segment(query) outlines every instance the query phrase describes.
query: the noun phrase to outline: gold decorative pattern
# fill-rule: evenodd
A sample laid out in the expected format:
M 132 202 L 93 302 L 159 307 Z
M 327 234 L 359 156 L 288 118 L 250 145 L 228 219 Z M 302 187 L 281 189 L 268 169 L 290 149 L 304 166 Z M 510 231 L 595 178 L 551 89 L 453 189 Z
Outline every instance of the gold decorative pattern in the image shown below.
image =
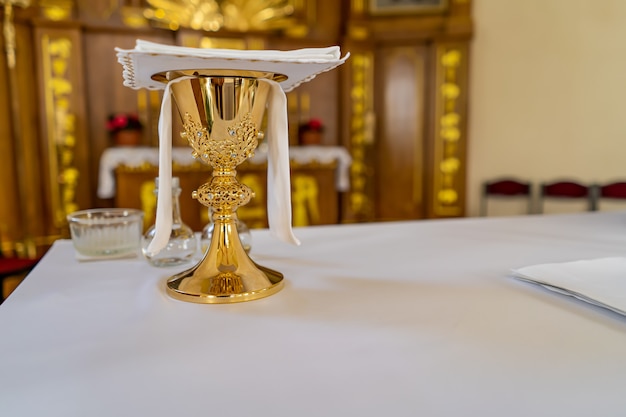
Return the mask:
M 295 174 L 292 179 L 293 226 L 297 227 L 306 226 L 313 224 L 319 224 L 320 220 L 320 211 L 318 201 L 319 189 L 317 181 L 315 177 L 311 175 Z
M 254 195 L 254 192 L 247 186 L 236 180 L 234 175 L 231 171 L 222 176 L 214 174 L 213 180 L 200 186 L 191 196 L 196 199 L 204 205 L 213 209 L 215 213 L 220 213 L 224 212 L 228 213 L 238 209 L 239 207 L 248 203 Z
M 23 111 L 18 86 L 19 75 L 16 51 L 17 47 L 16 31 L 14 23 L 14 7 L 29 7 L 30 1 L 26 0 L 0 0 L 3 7 L 3 21 L 2 25 L 3 43 L 7 66 L 7 83 L 3 92 L 7 97 L 9 104 L 8 116 L 11 121 L 8 130 L 10 134 L 9 139 L 13 145 L 12 154 L 4 156 L 13 159 L 13 171 L 17 188 L 18 205 L 7 211 L 12 212 L 0 226 L 0 236 L 1 244 L 0 251 L 7 254 L 16 251 L 21 256 L 36 257 L 36 251 L 35 237 L 33 237 L 31 217 L 37 214 L 35 204 L 28 191 L 29 183 L 27 176 L 28 170 L 28 153 L 32 150 L 28 143 L 29 138 L 25 137 L 22 127 Z M 21 236 L 23 242 L 14 242 L 11 238 L 5 239 L 5 234 L 9 229 L 13 229 L 6 235 Z M 22 212 L 17 223 L 8 227 L 6 223 L 15 221 L 13 214 L 17 214 L 14 210 Z
M 209 32 L 216 32 L 223 29 L 240 32 L 278 30 L 285 29 L 299 37 L 307 33 L 307 27 L 297 20 L 297 15 L 304 11 L 304 5 L 302 0 L 259 0 L 252 2 L 248 0 L 203 0 L 195 1 L 173 0 L 146 0 L 151 7 L 144 10 L 144 16 L 160 26 L 173 30 L 177 30 L 182 27 Z
M 244 292 L 244 288 L 241 277 L 235 273 L 229 272 L 223 272 L 217 277 L 212 277 L 209 281 L 209 287 L 208 291 L 212 294 L 214 294 L 217 296 L 227 296 L 230 294 L 239 294 Z
M 73 0 L 40 0 L 39 3 L 40 9 L 44 17 L 50 20 L 57 21 L 66 20 L 72 18 L 72 12 L 74 5 Z
M 459 78 L 464 56 L 460 47 L 454 46 L 440 46 L 437 51 L 437 78 L 438 94 L 436 98 L 436 127 L 434 149 L 435 166 L 434 179 L 434 204 L 433 208 L 435 216 L 459 216 L 463 214 L 463 204 L 460 193 L 462 186 L 462 156 L 464 141 L 461 125 L 462 121 L 460 96 L 462 92 Z
M 228 126 L 226 134 L 222 140 L 212 140 L 206 128 L 193 121 L 193 118 L 188 114 L 186 114 L 184 126 L 184 131 L 182 135 L 194 150 L 192 154 L 195 158 L 199 158 L 206 163 L 210 165 L 215 169 L 223 169 L 241 164 L 247 159 L 252 156 L 258 144 L 258 130 L 252 120 L 252 116 L 248 114 L 244 116 L 238 125 L 234 126 Z
M 250 228 L 260 228 L 267 227 L 267 218 L 266 205 L 262 202 L 266 199 L 264 181 L 265 177 L 262 178 L 259 174 L 248 174 L 241 175 L 240 182 L 248 186 L 254 193 L 254 199 L 248 204 L 239 208 L 238 211 L 238 216 L 245 221 Z M 266 164 L 264 164 L 266 170 Z M 244 166 L 243 164 L 240 168 Z
M 144 15 L 144 10 L 140 7 L 126 6 L 121 8 L 120 12 L 123 23 L 127 26 L 133 28 L 141 28 L 146 27 L 150 24 Z
M 1 0 L 0 3 L 4 5 L 3 12 L 4 10 L 3 27 L 4 44 L 6 55 L 8 68 L 11 69 L 15 68 L 16 63 L 15 54 L 16 43 L 15 34 L 15 27 L 13 21 L 13 7 L 28 7 L 30 3 L 30 0 Z
M 233 167 L 238 166 L 252 156 L 258 144 L 258 131 L 250 113 L 243 115 L 239 123 L 233 126 L 227 126 L 225 134 L 221 135 L 222 139 L 216 141 L 210 134 L 208 128 L 194 121 L 191 115 L 187 113 L 185 117 L 183 137 L 187 139 L 189 144 L 194 150 L 192 154 L 193 158 L 198 158 L 214 168 L 213 180 L 199 187 L 192 196 L 204 205 L 213 209 L 215 213 L 231 212 L 248 203 L 255 194 L 248 186 L 237 181 L 235 177 L 236 173 Z
M 72 52 L 72 44 L 70 39 L 66 37 L 52 38 L 45 34 L 42 38 L 42 55 L 44 83 L 48 87 L 45 91 L 45 102 L 48 131 L 49 175 L 54 226 L 63 227 L 66 223 L 66 215 L 78 209 L 76 201 L 76 190 L 81 172 L 74 166 L 76 139 L 76 122 L 75 117 L 70 107 L 72 87 L 69 77 L 69 63 Z
M 141 210 L 144 212 L 143 225 L 145 231 L 155 220 L 156 204 L 155 185 L 154 181 L 147 181 L 141 184 L 140 191 Z
M 374 204 L 368 192 L 368 182 L 369 172 L 367 160 L 368 151 L 373 146 L 373 122 L 372 118 L 373 110 L 373 58 L 372 53 L 355 53 L 352 57 L 351 116 L 350 125 L 350 152 L 353 160 L 350 168 L 351 186 L 349 201 L 351 211 L 357 218 L 371 218 L 374 208 Z

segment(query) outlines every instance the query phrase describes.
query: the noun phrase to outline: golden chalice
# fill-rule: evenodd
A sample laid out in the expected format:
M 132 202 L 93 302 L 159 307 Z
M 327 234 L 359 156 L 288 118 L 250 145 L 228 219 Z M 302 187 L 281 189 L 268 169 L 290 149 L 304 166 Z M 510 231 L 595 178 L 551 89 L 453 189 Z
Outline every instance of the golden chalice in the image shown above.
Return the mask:
M 249 202 L 254 193 L 236 179 L 236 168 L 254 153 L 260 136 L 259 129 L 267 103 L 270 107 L 268 119 L 268 223 L 274 235 L 285 242 L 300 244 L 291 229 L 291 215 L 286 92 L 344 63 L 350 54 L 341 57 L 339 47 L 307 48 L 290 51 L 250 51 L 192 48 L 167 45 L 138 40 L 132 50 L 116 48 L 118 61 L 123 68 L 124 85 L 133 88 L 165 89 L 159 122 L 159 175 L 167 185 L 171 178 L 171 99 L 173 95 L 183 122 L 183 132 L 196 157 L 213 167 L 212 179 L 195 191 L 193 196 L 210 209 L 214 228 L 209 248 L 201 261 L 195 266 L 168 279 L 167 292 L 175 298 L 198 303 L 228 303 L 253 300 L 274 294 L 283 287 L 283 277 L 280 273 L 258 265 L 250 259 L 242 245 L 237 232 L 237 209 Z M 156 234 L 146 250 L 157 254 L 167 243 L 171 229 L 170 187 L 166 187 L 159 194 L 157 205 Z
M 192 70 L 167 72 L 159 76 L 171 83 L 171 91 L 183 121 L 184 135 L 193 150 L 193 156 L 210 165 L 213 170 L 212 178 L 192 194 L 194 198 L 211 209 L 214 225 L 214 229 L 209 247 L 203 259 L 195 266 L 168 279 L 167 292 L 175 298 L 198 303 L 228 303 L 252 300 L 268 296 L 280 290 L 283 285 L 283 274 L 258 265 L 248 256 L 241 243 L 236 228 L 238 207 L 247 204 L 254 195 L 251 189 L 237 180 L 235 168 L 253 154 L 262 135 L 259 131 L 271 86 L 261 79 L 280 80 L 283 76 L 255 71 L 239 70 Z

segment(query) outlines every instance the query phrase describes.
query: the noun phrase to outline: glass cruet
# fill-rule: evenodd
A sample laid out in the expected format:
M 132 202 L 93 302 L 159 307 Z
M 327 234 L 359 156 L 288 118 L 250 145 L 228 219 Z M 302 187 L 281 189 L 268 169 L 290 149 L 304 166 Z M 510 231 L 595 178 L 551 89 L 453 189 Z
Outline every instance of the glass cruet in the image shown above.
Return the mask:
M 162 267 L 179 265 L 191 261 L 197 249 L 195 234 L 191 228 L 183 222 L 181 217 L 179 199 L 181 192 L 180 182 L 178 177 L 172 177 L 172 229 L 168 243 L 162 250 L 155 254 L 150 254 L 146 249 L 154 237 L 156 229 L 154 224 L 144 233 L 142 240 L 142 253 L 149 263 L 155 266 Z M 157 177 L 155 180 L 155 195 L 158 195 L 159 182 Z

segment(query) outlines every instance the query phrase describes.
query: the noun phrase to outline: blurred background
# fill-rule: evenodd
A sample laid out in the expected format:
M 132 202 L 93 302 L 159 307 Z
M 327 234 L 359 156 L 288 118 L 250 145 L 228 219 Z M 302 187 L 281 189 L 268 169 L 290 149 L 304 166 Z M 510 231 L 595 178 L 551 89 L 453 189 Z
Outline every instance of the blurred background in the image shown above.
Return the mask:
M 82 208 L 120 206 L 154 210 L 150 188 L 157 169 L 150 156 L 156 149 L 161 92 L 125 88 L 114 48 L 133 48 L 137 39 L 184 46 L 237 49 L 292 49 L 338 45 L 351 55 L 346 64 L 305 84 L 288 94 L 290 141 L 293 151 L 292 170 L 297 226 L 323 224 L 478 216 L 483 182 L 508 175 L 536 183 L 564 177 L 590 183 L 626 178 L 623 156 L 626 49 L 626 2 L 615 0 L 263 0 L 1 0 L 3 52 L 0 68 L 0 230 L 2 254 L 36 257 L 55 239 L 68 236 L 66 214 Z M 181 177 L 183 216 L 198 229 L 207 218 L 189 194 L 210 176 L 209 168 L 183 159 L 174 163 L 175 174 Z M 255 226 L 264 227 L 264 162 L 244 165 L 240 174 L 258 190 L 259 201 L 241 212 Z M 113 179 L 115 188 L 99 193 L 103 178 Z M 314 139 L 302 138 L 303 126 L 318 132 Z M 349 186 L 338 184 L 341 174 L 348 179 Z M 182 130 L 174 109 L 175 131 Z M 176 134 L 175 146 L 187 147 Z

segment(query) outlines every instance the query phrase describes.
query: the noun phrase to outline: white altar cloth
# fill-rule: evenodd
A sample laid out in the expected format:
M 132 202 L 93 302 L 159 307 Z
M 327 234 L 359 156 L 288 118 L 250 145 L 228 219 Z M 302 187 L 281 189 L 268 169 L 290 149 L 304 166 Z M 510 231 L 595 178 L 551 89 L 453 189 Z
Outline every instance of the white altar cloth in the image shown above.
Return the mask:
M 104 150 L 100 159 L 97 197 L 104 199 L 113 198 L 115 194 L 115 169 L 122 164 L 131 167 L 136 167 L 146 163 L 157 166 L 159 159 L 158 147 L 112 147 Z M 324 146 L 304 146 L 302 147 L 289 147 L 289 153 L 290 159 L 302 164 L 317 161 L 321 163 L 328 163 L 337 162 L 336 181 L 336 190 L 342 192 L 349 190 L 350 185 L 349 170 L 353 159 L 344 147 Z M 193 150 L 189 147 L 174 147 L 172 151 L 172 160 L 176 163 L 182 165 L 190 165 L 197 161 L 191 155 Z M 267 162 L 267 151 L 261 145 L 249 161 L 257 164 Z
M 331 416 L 510 416 L 623 416 L 626 409 L 626 317 L 509 277 L 509 270 L 527 265 L 617 256 L 626 254 L 626 212 L 600 212 L 564 215 L 444 220 L 308 227 L 295 230 L 303 245 L 297 248 L 272 239 L 267 230 L 253 230 L 253 258 L 259 263 L 284 273 L 287 285 L 279 293 L 261 300 L 231 305 L 200 305 L 173 300 L 163 291 L 164 279 L 183 268 L 157 269 L 138 259 L 79 263 L 69 241 L 58 241 L 30 275 L 0 307 L 0 414 L 13 417 L 208 416 L 306 417 Z

